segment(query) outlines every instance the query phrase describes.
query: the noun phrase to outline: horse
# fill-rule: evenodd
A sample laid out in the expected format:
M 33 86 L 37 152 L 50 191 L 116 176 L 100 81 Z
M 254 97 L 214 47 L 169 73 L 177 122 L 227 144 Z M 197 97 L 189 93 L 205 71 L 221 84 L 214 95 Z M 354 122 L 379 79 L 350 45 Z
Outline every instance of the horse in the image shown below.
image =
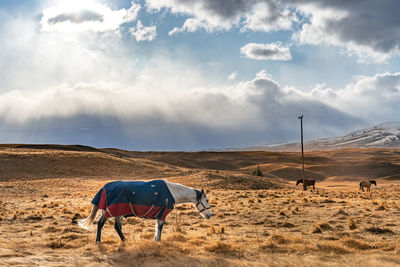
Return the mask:
M 171 212 L 175 204 L 188 203 L 193 203 L 203 218 L 208 219 L 212 216 L 208 199 L 206 194 L 203 189 L 197 190 L 180 184 L 169 182 L 165 180 L 153 180 L 148 182 L 138 181 L 116 181 L 105 184 L 97 193 L 91 202 L 93 205 L 90 215 L 86 218 L 78 221 L 78 225 L 88 231 L 95 219 L 98 209 L 102 209 L 102 214 L 97 224 L 97 232 L 96 243 L 101 243 L 101 230 L 109 217 L 115 217 L 114 227 L 122 241 L 125 241 L 125 237 L 122 232 L 122 224 L 123 218 L 132 216 L 151 219 L 156 219 L 154 241 L 161 241 L 161 234 L 165 221 L 166 216 Z
M 296 187 L 299 183 L 303 183 L 303 190 L 306 190 L 307 188 L 307 186 L 311 186 L 312 184 L 314 191 L 315 189 L 315 180 L 314 178 L 312 179 L 304 179 L 304 182 L 303 179 L 301 179 L 297 180 Z
M 361 190 L 364 191 L 364 187 L 368 188 L 367 189 L 367 192 L 369 192 L 372 184 L 376 185 L 375 186 L 377 185 L 375 180 L 363 180 L 365 181 L 361 181 L 359 184 Z

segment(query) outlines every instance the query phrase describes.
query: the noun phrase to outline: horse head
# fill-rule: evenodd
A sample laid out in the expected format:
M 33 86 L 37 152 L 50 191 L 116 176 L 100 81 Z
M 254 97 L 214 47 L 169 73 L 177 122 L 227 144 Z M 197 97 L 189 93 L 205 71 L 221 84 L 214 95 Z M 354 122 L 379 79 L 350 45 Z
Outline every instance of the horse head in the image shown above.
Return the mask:
M 377 185 L 375 180 L 370 180 L 370 183 L 375 185 L 376 186 Z
M 196 205 L 195 203 L 196 208 L 203 218 L 210 219 L 210 218 L 212 215 L 210 208 L 209 201 L 207 196 L 203 189 L 201 191 L 197 191 L 196 189 L 197 196 L 197 200 Z

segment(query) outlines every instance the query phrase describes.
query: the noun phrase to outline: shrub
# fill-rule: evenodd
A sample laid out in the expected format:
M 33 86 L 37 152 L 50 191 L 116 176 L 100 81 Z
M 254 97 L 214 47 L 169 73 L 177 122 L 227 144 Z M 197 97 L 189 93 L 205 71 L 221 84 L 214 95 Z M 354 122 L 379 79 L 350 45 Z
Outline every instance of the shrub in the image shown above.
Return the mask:
M 263 174 L 259 166 L 257 166 L 256 170 L 255 170 L 251 173 L 255 176 L 261 176 L 262 178 Z

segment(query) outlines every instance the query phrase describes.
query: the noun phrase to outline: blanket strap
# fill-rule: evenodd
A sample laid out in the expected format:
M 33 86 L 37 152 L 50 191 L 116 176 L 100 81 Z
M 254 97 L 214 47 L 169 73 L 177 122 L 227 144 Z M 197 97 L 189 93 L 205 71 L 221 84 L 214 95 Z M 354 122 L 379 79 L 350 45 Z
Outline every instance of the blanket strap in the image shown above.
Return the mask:
M 113 217 L 109 209 L 107 208 L 106 207 L 106 211 L 109 213 L 110 217 Z
M 139 217 L 144 217 L 148 214 L 149 214 L 152 209 L 154 208 L 154 203 L 147 212 L 141 216 Z
M 132 213 L 134 216 L 138 217 L 135 212 L 133 207 L 131 203 L 129 203 L 130 208 Z

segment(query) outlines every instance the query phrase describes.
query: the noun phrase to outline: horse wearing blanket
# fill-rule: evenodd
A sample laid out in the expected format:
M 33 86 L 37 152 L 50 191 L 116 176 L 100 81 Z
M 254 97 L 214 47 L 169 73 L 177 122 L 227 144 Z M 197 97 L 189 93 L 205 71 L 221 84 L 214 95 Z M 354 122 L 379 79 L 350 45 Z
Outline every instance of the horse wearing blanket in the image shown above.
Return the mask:
M 364 187 L 366 187 L 368 192 L 369 192 L 372 184 L 376 185 L 375 186 L 377 185 L 375 180 L 370 180 L 368 181 L 364 180 L 366 181 L 361 181 L 359 185 L 360 185 L 360 189 L 363 191 L 364 191 Z
M 175 204 L 194 202 L 196 208 L 203 218 L 209 219 L 212 215 L 210 209 L 207 197 L 203 190 L 199 191 L 192 188 L 162 180 L 147 181 L 149 182 L 137 181 L 117 181 L 111 182 L 103 186 L 97 193 L 92 201 L 93 207 L 90 215 L 85 219 L 78 221 L 78 225 L 87 230 L 91 226 L 96 216 L 98 209 L 103 210 L 102 215 L 98 222 L 96 243 L 101 243 L 101 232 L 102 228 L 109 217 L 115 217 L 115 222 L 114 227 L 122 241 L 126 241 L 122 231 L 122 222 L 123 218 L 132 216 L 151 219 L 156 219 L 155 236 L 155 241 L 160 241 L 162 229 L 165 223 L 165 218 L 173 209 Z

